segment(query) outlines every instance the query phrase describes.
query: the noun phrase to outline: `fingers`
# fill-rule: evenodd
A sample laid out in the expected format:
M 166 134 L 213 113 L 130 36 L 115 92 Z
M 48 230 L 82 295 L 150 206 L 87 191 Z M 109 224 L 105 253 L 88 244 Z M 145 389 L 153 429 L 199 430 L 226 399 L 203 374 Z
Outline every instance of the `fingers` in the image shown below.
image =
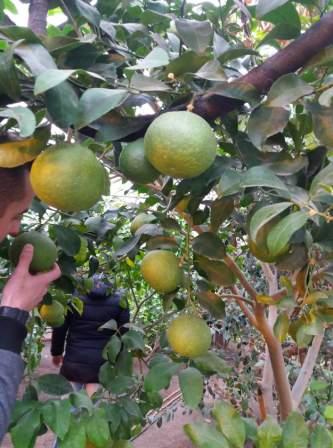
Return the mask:
M 33 245 L 29 244 L 26 244 L 28 245 L 25 245 L 21 253 L 19 260 L 19 262 L 16 269 L 17 272 L 22 273 L 28 272 L 33 257 L 34 249 Z
M 61 271 L 58 265 L 59 264 L 54 264 L 54 265 L 51 271 L 41 274 L 38 275 L 39 279 L 46 282 L 46 283 L 50 283 L 57 279 L 61 276 Z

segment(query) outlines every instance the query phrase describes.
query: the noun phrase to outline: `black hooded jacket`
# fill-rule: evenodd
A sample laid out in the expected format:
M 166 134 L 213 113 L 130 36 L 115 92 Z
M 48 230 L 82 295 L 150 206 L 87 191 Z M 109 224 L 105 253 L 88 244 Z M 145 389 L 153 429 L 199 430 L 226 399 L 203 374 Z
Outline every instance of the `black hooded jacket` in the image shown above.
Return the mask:
M 115 331 L 109 330 L 97 330 L 104 324 L 113 318 L 117 323 L 119 328 L 128 323 L 130 318 L 128 309 L 122 308 L 120 305 L 121 294 L 116 292 L 109 295 L 109 286 L 101 282 L 96 283 L 90 294 L 79 298 L 84 302 L 84 309 L 82 315 L 76 312 L 68 312 L 63 326 L 53 329 L 51 348 L 51 352 L 52 356 L 58 356 L 63 354 L 65 346 L 65 354 L 60 373 L 70 381 L 82 383 L 98 383 L 98 373 L 101 365 L 105 362 L 102 357 L 102 352 L 105 346 Z M 119 330 L 124 333 L 126 329 Z

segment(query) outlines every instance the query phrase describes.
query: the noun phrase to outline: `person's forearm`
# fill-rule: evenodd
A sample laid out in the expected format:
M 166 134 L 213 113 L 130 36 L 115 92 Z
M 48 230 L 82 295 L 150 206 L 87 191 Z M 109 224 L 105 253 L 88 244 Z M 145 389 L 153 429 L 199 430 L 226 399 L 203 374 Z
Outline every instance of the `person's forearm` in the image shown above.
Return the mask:
M 24 369 L 24 364 L 19 354 L 21 350 L 24 339 L 26 335 L 26 330 L 24 325 L 10 318 L 0 316 L 0 443 L 3 438 L 7 430 L 10 420 L 10 416 L 16 399 L 17 391 L 23 375 Z

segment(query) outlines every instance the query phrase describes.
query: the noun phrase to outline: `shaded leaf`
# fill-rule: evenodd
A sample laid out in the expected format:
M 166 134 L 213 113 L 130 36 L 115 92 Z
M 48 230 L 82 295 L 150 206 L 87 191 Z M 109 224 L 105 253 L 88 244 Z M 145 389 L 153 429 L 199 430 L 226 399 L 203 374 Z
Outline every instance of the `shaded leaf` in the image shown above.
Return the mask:
M 99 11 L 93 6 L 81 0 L 75 0 L 75 4 L 81 16 L 82 16 L 90 23 L 98 27 L 101 19 Z
M 220 260 L 224 258 L 225 254 L 225 247 L 221 240 L 218 236 L 211 232 L 203 232 L 197 237 L 193 240 L 192 244 L 194 252 L 207 258 L 214 260 Z
M 69 428 L 70 423 L 71 407 L 69 400 L 53 400 L 45 403 L 42 408 L 42 412 L 43 420 L 52 431 L 61 439 L 63 439 Z
M 259 94 L 257 90 L 250 84 L 244 82 L 236 81 L 234 82 L 230 82 L 220 83 L 216 84 L 213 88 L 209 89 L 209 92 L 230 98 L 237 99 L 241 101 L 247 102 L 251 103 L 259 100 Z
M 307 109 L 311 112 L 313 123 L 313 128 L 315 135 L 321 143 L 329 147 L 333 147 L 333 108 L 325 107 L 322 106 L 318 103 L 307 103 Z
M 68 70 L 48 69 L 39 75 L 36 79 L 34 89 L 34 95 L 38 95 L 60 84 L 69 78 L 76 70 Z
M 308 442 L 309 431 L 307 426 L 302 415 L 296 412 L 292 412 L 288 417 L 283 427 L 282 444 L 283 448 L 303 448 L 307 446 Z
M 267 138 L 272 136 L 283 130 L 287 124 L 289 119 L 289 111 L 283 108 L 273 108 L 264 106 L 260 106 L 259 108 L 255 109 L 252 113 L 248 122 L 248 134 L 251 141 L 256 147 L 261 148 L 264 143 L 266 142 Z
M 228 442 L 222 434 L 213 426 L 206 423 L 200 422 L 196 422 L 196 423 L 184 425 L 184 430 L 187 435 L 190 439 L 194 446 L 200 448 L 231 448 Z
M 72 416 L 70 424 L 70 428 L 64 439 L 59 441 L 59 448 L 84 448 L 86 441 L 86 436 L 84 424 L 81 420 L 77 420 Z
M 310 191 L 309 191 L 311 196 L 314 197 L 319 193 L 323 191 L 325 191 L 325 186 L 329 186 L 329 187 L 333 186 L 333 163 L 330 163 L 315 176 L 312 182 L 310 187 Z
M 16 424 L 10 431 L 13 444 L 14 448 L 23 448 L 32 447 L 36 438 L 41 425 L 41 419 L 40 410 L 35 407 L 23 415 Z
M 179 18 L 175 20 L 175 24 L 178 34 L 186 46 L 198 53 L 202 53 L 207 48 L 211 41 L 213 31 L 211 23 L 208 21 L 199 21 L 183 19 Z
M 220 296 L 211 291 L 203 290 L 198 290 L 196 293 L 200 305 L 207 309 L 215 318 L 219 319 L 225 316 L 225 304 Z
M 245 443 L 246 435 L 245 426 L 243 421 L 238 413 L 234 407 L 230 404 L 225 401 L 220 401 L 213 407 L 212 414 L 217 423 L 219 429 L 229 441 L 233 447 L 238 448 L 243 448 Z
M 250 233 L 252 241 L 257 239 L 257 235 L 260 230 L 265 224 L 278 215 L 293 205 L 291 202 L 282 202 L 262 207 L 257 211 L 256 211 L 251 219 L 250 224 Z
M 280 254 L 285 248 L 288 244 L 291 238 L 294 233 L 305 225 L 308 219 L 308 215 L 304 211 L 299 211 L 291 214 L 285 217 L 278 222 L 269 233 L 267 239 L 267 245 L 269 252 L 272 256 Z
M 255 166 L 246 171 L 241 180 L 241 185 L 243 188 L 258 187 L 267 187 L 276 189 L 281 190 L 287 190 L 287 188 L 283 182 L 268 168 L 264 166 Z
M 303 96 L 311 94 L 314 90 L 312 86 L 307 83 L 294 74 L 286 74 L 277 79 L 273 84 L 268 93 L 266 102 L 265 104 L 270 107 L 283 107 L 288 105 L 294 102 Z
M 9 108 L 0 110 L 0 117 L 10 118 L 16 120 L 20 129 L 20 134 L 23 138 L 31 136 L 34 132 L 36 127 L 36 120 L 35 116 L 31 110 L 25 107 L 19 106 Z
M 16 70 L 14 65 L 13 56 L 13 49 L 9 49 L 1 53 L 0 54 L 0 92 L 5 94 L 9 96 L 12 100 L 18 100 L 20 96 L 20 85 L 18 79 Z
M 203 376 L 197 369 L 192 367 L 188 367 L 179 373 L 179 380 L 180 388 L 182 392 L 184 402 L 188 407 L 193 408 L 197 408 L 203 397 L 203 387 L 204 385 Z
M 259 18 L 267 14 L 273 10 L 283 5 L 289 1 L 290 0 L 259 0 L 256 9 L 256 16 Z
M 130 87 L 139 90 L 139 91 L 150 92 L 166 91 L 170 90 L 170 87 L 166 84 L 161 81 L 158 80 L 151 77 L 148 77 L 138 73 L 135 73 L 132 77 L 130 81 Z
M 85 424 L 86 434 L 89 441 L 95 448 L 104 448 L 107 444 L 110 439 L 110 432 L 108 422 L 105 415 L 105 412 L 103 412 L 103 409 L 96 409 L 93 415 L 89 417 Z
M 144 384 L 144 388 L 146 392 L 158 391 L 162 389 L 168 388 L 172 377 L 179 369 L 180 367 L 179 365 L 168 360 L 154 364 L 150 369 L 148 373 L 145 377 Z
M 79 103 L 78 97 L 73 87 L 69 82 L 66 81 L 49 90 L 45 94 L 45 104 L 50 115 L 53 120 L 54 124 L 58 125 L 61 128 L 66 129 L 72 125 L 76 122 Z
M 159 47 L 155 47 L 144 59 L 139 60 L 137 64 L 128 68 L 128 70 L 137 70 L 150 69 L 159 67 L 167 65 L 169 62 L 169 57 L 166 51 Z
M 258 55 L 258 52 L 255 50 L 247 48 L 243 47 L 245 48 L 233 48 L 229 49 L 219 56 L 218 61 L 223 65 L 227 63 L 228 61 L 243 57 L 247 55 Z
M 326 427 L 321 425 L 317 425 L 315 429 L 311 432 L 310 441 L 310 448 L 332 448 L 333 440 L 333 438 L 330 432 Z
M 38 386 L 40 390 L 50 395 L 64 395 L 69 393 L 73 391 L 71 383 L 62 376 L 55 374 L 46 374 L 39 377 L 37 383 L 38 381 Z
M 70 256 L 76 255 L 79 251 L 81 246 L 81 241 L 79 235 L 73 230 L 67 227 L 59 225 L 53 225 L 51 230 L 54 230 L 55 237 L 58 244 L 65 253 Z
M 215 353 L 210 351 L 206 354 L 201 356 L 194 359 L 194 363 L 198 369 L 202 372 L 206 374 L 217 374 L 222 377 L 226 377 L 230 373 L 231 369 L 224 360 Z
M 46 48 L 39 44 L 25 44 L 21 44 L 15 48 L 15 52 L 25 63 L 31 71 L 33 75 L 37 76 L 47 69 L 58 69 L 52 57 L 46 49 Z
M 210 227 L 211 231 L 215 233 L 219 228 L 222 223 L 231 215 L 234 210 L 234 199 L 228 197 L 219 199 L 213 201 L 210 207 L 211 209 L 211 214 L 210 218 L 211 220 Z
M 76 124 L 76 128 L 80 128 L 98 119 L 103 115 L 121 105 L 128 96 L 128 91 L 124 89 L 91 88 L 86 90 L 81 97 L 78 106 L 78 116 Z
M 280 314 L 279 315 L 275 322 L 273 330 L 276 337 L 281 343 L 284 342 L 288 334 L 290 321 L 289 320 L 288 313 L 284 312 Z

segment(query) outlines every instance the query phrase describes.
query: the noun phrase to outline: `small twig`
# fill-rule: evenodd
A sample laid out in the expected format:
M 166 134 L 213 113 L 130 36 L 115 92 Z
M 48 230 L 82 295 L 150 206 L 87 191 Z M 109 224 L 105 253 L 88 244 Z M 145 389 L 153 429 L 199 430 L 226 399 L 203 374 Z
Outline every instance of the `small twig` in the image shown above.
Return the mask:
M 223 299 L 233 299 L 240 300 L 250 305 L 253 305 L 253 302 L 251 300 L 244 297 L 240 295 L 232 294 L 225 294 L 223 293 L 219 296 Z
M 138 302 L 137 308 L 133 317 L 132 322 L 134 323 L 138 315 L 140 310 L 145 303 L 149 300 L 151 299 L 151 298 L 155 293 L 156 292 L 152 292 L 150 295 L 145 298 L 139 303 Z
M 256 328 L 257 328 L 257 322 L 255 317 L 253 313 L 252 312 L 243 301 L 244 300 L 237 299 L 235 296 L 235 299 L 237 303 L 241 309 L 252 325 Z M 241 296 L 240 293 L 240 292 L 236 286 L 234 286 L 230 288 L 235 295 L 236 296 Z
M 226 264 L 230 269 L 236 276 L 240 281 L 245 290 L 246 290 L 253 300 L 254 301 L 256 300 L 257 294 L 256 290 L 250 284 L 241 270 L 232 258 L 231 258 L 227 253 L 224 258 L 224 261 Z

